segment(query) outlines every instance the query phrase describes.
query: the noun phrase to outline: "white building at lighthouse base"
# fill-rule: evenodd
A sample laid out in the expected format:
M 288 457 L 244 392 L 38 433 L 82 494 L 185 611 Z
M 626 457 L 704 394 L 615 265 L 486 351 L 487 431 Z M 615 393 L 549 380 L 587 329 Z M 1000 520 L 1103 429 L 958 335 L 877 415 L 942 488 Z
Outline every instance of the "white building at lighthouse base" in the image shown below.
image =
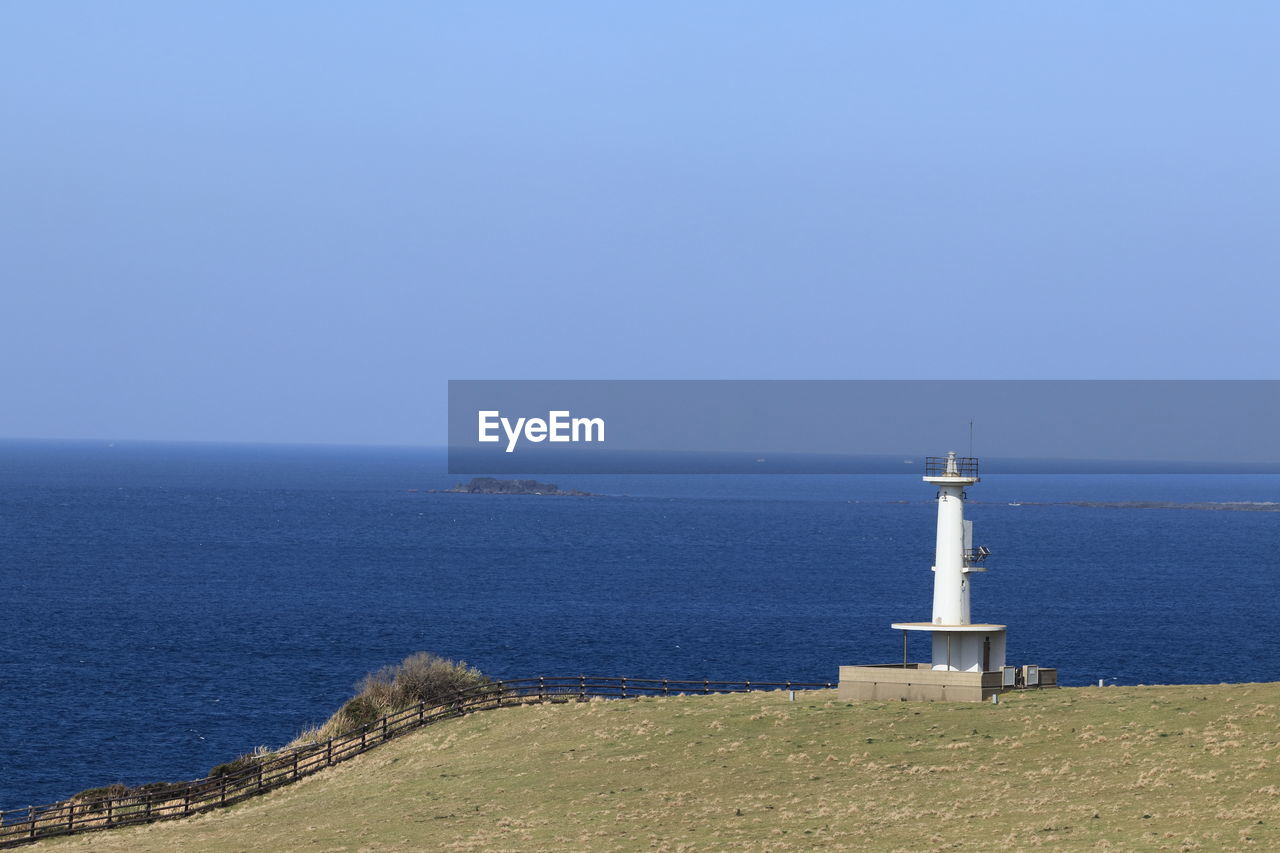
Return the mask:
M 905 631 L 926 631 L 932 634 L 931 655 L 932 669 L 936 671 L 978 672 L 1000 670 L 1005 666 L 1006 638 L 1006 625 L 975 623 L 960 625 L 945 625 L 932 623 L 904 622 L 891 624 L 892 628 Z

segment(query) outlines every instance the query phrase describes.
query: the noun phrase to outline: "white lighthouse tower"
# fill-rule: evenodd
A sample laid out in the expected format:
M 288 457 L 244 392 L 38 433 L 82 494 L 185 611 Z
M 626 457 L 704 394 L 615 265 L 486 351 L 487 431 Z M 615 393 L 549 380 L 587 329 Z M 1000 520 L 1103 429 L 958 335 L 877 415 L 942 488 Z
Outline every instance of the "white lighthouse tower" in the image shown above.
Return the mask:
M 986 672 L 1001 670 L 1005 665 L 1006 625 L 972 622 L 970 604 L 971 574 L 987 571 L 982 564 L 989 551 L 973 547 L 972 522 L 964 519 L 964 503 L 967 487 L 979 482 L 977 459 L 957 456 L 951 451 L 945 458 L 931 457 L 927 458 L 924 482 L 938 486 L 932 617 L 930 622 L 896 622 L 891 627 L 905 631 L 923 631 L 932 633 L 932 670 Z
M 841 666 L 837 695 L 844 700 L 872 700 L 981 701 L 1008 690 L 1056 686 L 1056 669 L 1030 665 L 1019 668 L 1006 666 L 1006 625 L 971 621 L 970 577 L 986 570 L 982 564 L 989 553 L 986 548 L 973 546 L 972 523 L 964 519 L 966 488 L 979 482 L 977 458 L 948 456 L 926 458 L 924 481 L 936 487 L 937 518 L 931 622 L 896 622 L 891 626 L 903 632 L 902 663 Z M 927 632 L 931 638 L 929 662 L 910 662 L 908 636 L 913 632 Z

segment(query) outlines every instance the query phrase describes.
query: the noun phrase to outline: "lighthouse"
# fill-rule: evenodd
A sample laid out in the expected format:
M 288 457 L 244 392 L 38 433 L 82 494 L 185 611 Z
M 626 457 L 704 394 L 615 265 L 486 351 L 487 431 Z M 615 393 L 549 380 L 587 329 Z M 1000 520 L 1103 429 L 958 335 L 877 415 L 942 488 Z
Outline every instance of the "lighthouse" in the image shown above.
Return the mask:
M 930 622 L 895 622 L 891 627 L 907 632 L 914 631 L 927 632 L 931 635 L 932 669 L 939 671 L 985 672 L 1003 669 L 1006 652 L 1006 625 L 971 622 L 971 575 L 987 571 L 983 564 L 990 551 L 984 547 L 974 548 L 972 522 L 964 518 L 964 505 L 968 487 L 979 482 L 977 458 L 957 457 L 954 451 L 945 456 L 926 458 L 924 482 L 936 486 L 937 513 L 933 583 L 932 618 Z
M 837 696 L 844 700 L 880 700 L 981 701 L 1008 690 L 1057 686 L 1057 670 L 1030 664 L 1018 668 L 1006 664 L 1006 625 L 971 620 L 971 583 L 974 576 L 985 571 L 989 549 L 974 546 L 972 522 L 963 517 L 968 488 L 980 482 L 977 459 L 949 453 L 944 457 L 927 457 L 923 481 L 936 489 L 936 526 L 934 547 L 931 621 L 895 622 L 891 627 L 902 632 L 902 663 L 841 666 Z M 929 662 L 910 662 L 910 635 L 921 632 L 929 637 Z

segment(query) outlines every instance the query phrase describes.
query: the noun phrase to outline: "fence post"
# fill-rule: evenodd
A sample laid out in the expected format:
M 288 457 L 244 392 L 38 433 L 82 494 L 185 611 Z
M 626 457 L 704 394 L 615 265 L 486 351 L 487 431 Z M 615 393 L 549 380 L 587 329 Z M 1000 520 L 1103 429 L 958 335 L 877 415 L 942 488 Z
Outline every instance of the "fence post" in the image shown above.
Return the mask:
M 751 688 L 751 682 L 746 680 L 745 685 L 745 690 L 746 692 L 750 692 Z
M 36 836 L 36 825 L 35 808 L 32 804 L 28 809 L 28 819 L 30 826 L 29 837 L 34 839 Z
M 425 700 L 419 702 L 418 717 L 418 724 L 420 727 L 423 723 L 425 715 L 425 706 L 426 708 Z
M 363 752 L 366 750 L 366 739 L 368 726 L 366 723 L 361 729 L 361 742 L 360 751 Z
M 707 679 L 704 679 L 704 694 L 710 693 L 709 692 L 709 683 Z
M 184 792 L 183 805 L 183 815 L 189 814 L 191 802 L 191 790 L 189 786 Z
M 539 701 L 541 702 L 545 701 L 545 676 L 539 676 Z
M 497 686 L 497 707 L 502 707 L 502 702 L 504 693 L 503 686 L 503 682 L 500 680 L 496 682 Z
M 153 792 L 148 791 L 145 796 L 145 818 L 147 822 L 150 822 L 152 813 Z
M 585 679 L 585 675 L 580 673 L 579 682 L 579 701 L 586 701 Z
M 74 804 L 68 800 L 67 809 L 67 826 L 68 830 L 72 829 L 74 825 Z
M 110 828 L 113 824 L 113 812 L 114 800 L 110 796 L 107 800 L 106 809 L 106 826 Z
M 662 684 L 663 682 L 663 695 L 665 696 L 669 695 L 668 680 L 664 678 Z
M 225 806 L 227 789 L 227 776 L 224 774 L 221 779 L 220 786 L 220 803 Z
M 333 762 L 333 739 L 332 737 L 327 741 L 326 750 L 326 766 L 332 766 Z
M 299 778 L 299 756 L 297 752 L 293 752 L 292 770 L 292 774 L 295 781 Z
M 388 715 L 382 718 L 382 727 L 381 738 L 384 742 L 387 738 L 388 726 Z

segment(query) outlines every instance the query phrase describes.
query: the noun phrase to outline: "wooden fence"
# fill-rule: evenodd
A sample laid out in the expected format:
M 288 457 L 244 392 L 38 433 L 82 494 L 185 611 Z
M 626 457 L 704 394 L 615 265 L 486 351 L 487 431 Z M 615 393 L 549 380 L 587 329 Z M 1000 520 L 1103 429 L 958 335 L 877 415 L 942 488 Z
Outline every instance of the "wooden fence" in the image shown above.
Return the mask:
M 575 676 L 571 677 L 544 677 L 499 681 L 460 692 L 441 701 L 425 702 L 387 715 L 358 728 L 317 743 L 271 753 L 232 772 L 185 782 L 149 784 L 114 796 L 84 799 L 74 798 L 50 804 L 0 812 L 0 849 L 55 836 L 173 819 L 230 805 L 285 785 L 360 754 L 409 731 L 474 712 L 527 703 L 586 701 L 594 697 L 621 699 L 654 696 L 832 688 L 832 683 L 800 682 L 736 682 Z

